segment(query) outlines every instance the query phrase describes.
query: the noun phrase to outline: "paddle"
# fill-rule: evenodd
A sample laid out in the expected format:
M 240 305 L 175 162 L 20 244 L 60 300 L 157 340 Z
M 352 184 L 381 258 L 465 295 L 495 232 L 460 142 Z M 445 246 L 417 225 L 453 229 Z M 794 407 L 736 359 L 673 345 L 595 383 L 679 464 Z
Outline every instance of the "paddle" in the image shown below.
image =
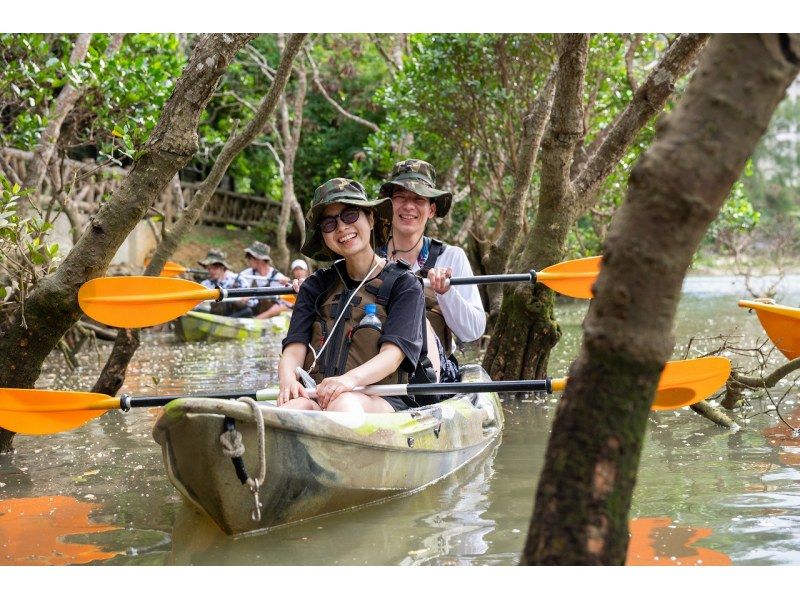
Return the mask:
M 167 261 L 159 275 L 162 277 L 176 277 L 184 273 L 197 274 L 207 274 L 207 270 L 195 269 L 187 268 L 184 266 L 175 262 Z M 146 268 L 149 264 L 149 260 L 145 260 L 144 265 Z
M 80 288 L 78 298 L 81 309 L 90 317 L 106 325 L 124 328 L 137 328 L 162 324 L 186 313 L 202 301 L 286 295 L 295 293 L 290 287 L 279 287 L 226 289 L 210 289 L 189 280 L 154 277 L 132 276 L 96 278 L 87 282 Z M 539 282 L 562 294 L 578 298 L 592 298 L 591 287 L 597 276 L 601 257 L 597 256 L 568 261 L 548 267 L 539 272 L 532 270 L 528 273 L 478 276 L 449 279 L 451 285 L 523 282 Z
M 205 394 L 200 397 L 181 395 L 131 398 L 127 396 L 115 397 L 98 393 L 28 389 L 0 389 L 0 427 L 24 434 L 46 434 L 69 430 L 79 426 L 111 409 L 129 410 L 134 407 L 147 407 L 162 406 L 178 398 L 234 398 L 248 396 L 261 400 L 275 400 L 278 394 L 278 389 L 252 390 Z M 654 410 L 675 409 L 701 401 L 726 382 L 730 372 L 730 361 L 721 357 L 708 357 L 691 360 L 668 362 L 663 370 L 653 406 Z M 488 382 L 393 385 L 379 385 L 355 388 L 368 394 L 383 396 L 411 394 L 415 395 L 472 392 L 503 392 L 544 391 L 549 393 L 564 390 L 567 378 L 551 379 L 541 380 L 493 381 Z M 308 389 L 310 394 L 314 394 L 313 389 Z
M 739 300 L 738 305 L 755 311 L 763 328 L 774 345 L 790 360 L 800 357 L 800 309 L 772 303 L 766 303 L 759 301 Z

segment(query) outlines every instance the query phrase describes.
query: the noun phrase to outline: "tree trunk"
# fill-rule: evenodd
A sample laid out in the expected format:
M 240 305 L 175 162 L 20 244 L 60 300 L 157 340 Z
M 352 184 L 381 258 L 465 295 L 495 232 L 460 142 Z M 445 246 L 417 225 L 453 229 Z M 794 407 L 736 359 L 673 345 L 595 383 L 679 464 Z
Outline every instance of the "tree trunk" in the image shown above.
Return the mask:
M 589 35 L 585 34 L 564 35 L 559 48 L 558 73 L 550 128 L 543 142 L 541 190 L 536 225 L 532 237 L 538 241 L 528 245 L 523 255 L 522 263 L 529 268 L 541 269 L 560 259 L 572 219 L 568 211 L 560 208 L 574 201 L 574 192 L 569 181 L 569 167 L 575 148 L 583 135 L 582 106 L 583 82 L 588 54 Z M 513 289 L 513 299 L 504 297 L 501 308 L 483 364 L 488 373 L 495 379 L 521 379 L 525 370 L 541 371 L 541 365 L 547 366 L 550 350 L 560 338 L 560 331 L 555 323 L 552 291 L 539 284 L 533 291 Z M 517 343 L 521 338 L 538 344 Z M 541 327 L 547 334 L 537 333 L 534 329 Z M 531 299 L 530 305 L 520 300 L 527 297 Z
M 182 239 L 196 223 L 218 186 L 233 159 L 258 136 L 271 116 L 289 78 L 293 61 L 298 53 L 307 34 L 292 34 L 282 55 L 281 60 L 268 92 L 260 104 L 253 118 L 241 132 L 228 140 L 207 177 L 198 188 L 189 204 L 173 228 L 166 230 L 145 272 L 149 276 L 157 276 L 169 258 L 178 247 Z M 128 365 L 139 345 L 140 334 L 139 329 L 126 331 L 117 337 L 114 347 L 92 391 L 113 395 L 117 393 L 123 384 Z
M 297 203 L 294 186 L 294 166 L 302 132 L 303 113 L 307 91 L 307 75 L 304 67 L 298 65 L 297 72 L 297 88 L 292 96 L 293 114 L 290 115 L 287 93 L 283 96 L 279 104 L 280 112 L 280 120 L 279 133 L 282 139 L 283 152 L 282 203 L 276 230 L 276 246 L 272 253 L 273 263 L 278 270 L 287 273 L 290 262 L 291 253 L 287 242 L 288 230 L 293 208 Z M 283 46 L 282 37 L 279 37 L 279 47 Z
M 705 231 L 716 215 L 789 85 L 800 71 L 800 35 L 718 35 L 712 40 L 679 106 L 659 123 L 657 140 L 632 171 L 626 201 L 617 213 L 604 248 L 604 260 L 594 299 L 584 324 L 584 342 L 577 359 L 569 371 L 570 383 L 559 404 L 538 488 L 534 513 L 522 560 L 523 564 L 624 564 L 628 540 L 627 519 L 649 413 L 661 371 L 673 348 L 673 324 L 684 276 Z
M 688 71 L 708 38 L 708 34 L 682 34 L 671 46 L 638 89 L 630 103 L 616 119 L 601 142 L 585 160 L 584 167 L 574 172 L 576 149 L 584 137 L 582 113 L 582 95 L 577 88 L 579 75 L 581 90 L 585 65 L 585 55 L 578 61 L 575 56 L 581 36 L 566 35 L 562 41 L 564 49 L 560 54 L 557 90 L 552 111 L 550 128 L 542 144 L 542 184 L 536 222 L 525 249 L 522 262 L 527 267 L 543 268 L 563 261 L 568 232 L 580 216 L 588 211 L 595 202 L 598 190 L 648 121 L 663 108 L 678 78 Z M 549 354 L 560 335 L 527 335 L 549 343 L 531 347 L 515 345 L 506 338 L 508 328 L 495 326 L 490 344 L 494 354 L 501 350 L 518 354 L 505 360 L 509 366 L 523 363 L 521 356 L 524 352 L 538 363 L 547 363 Z M 542 301 L 530 306 L 522 306 L 516 301 L 505 302 L 505 297 L 500 310 L 517 310 L 506 314 L 507 320 L 531 327 L 539 320 L 546 322 L 554 321 L 553 301 Z M 488 351 L 483 365 L 496 379 L 515 379 L 521 377 L 526 368 L 512 369 L 491 368 Z M 520 336 L 522 331 L 514 331 L 514 337 Z
M 552 108 L 555 87 L 556 73 L 554 68 L 536 99 L 532 111 L 523 119 L 522 136 L 519 159 L 519 168 L 514 174 L 514 186 L 502 225 L 502 232 L 497 240 L 492 245 L 484 261 L 485 271 L 491 274 L 499 274 L 507 272 L 509 258 L 523 228 L 525 211 L 528 205 L 531 180 L 539 149 Z M 494 285 L 488 285 L 486 290 L 490 306 L 499 306 L 501 302 L 502 288 Z
M 236 52 L 255 36 L 251 34 L 209 34 L 199 41 L 144 149 L 143 155 L 139 158 L 119 188 L 94 216 L 81 237 L 54 274 L 43 279 L 28 297 L 25 306 L 27 327 L 23 327 L 19 313 L 15 314 L 9 326 L 0 336 L 0 387 L 31 388 L 39 376 L 42 364 L 61 337 L 82 316 L 76 297 L 80 286 L 88 280 L 103 275 L 116 251 L 157 198 L 178 170 L 186 165 L 198 148 L 197 129 L 200 117 L 218 82 Z M 0 429 L 0 450 L 9 448 L 13 434 Z

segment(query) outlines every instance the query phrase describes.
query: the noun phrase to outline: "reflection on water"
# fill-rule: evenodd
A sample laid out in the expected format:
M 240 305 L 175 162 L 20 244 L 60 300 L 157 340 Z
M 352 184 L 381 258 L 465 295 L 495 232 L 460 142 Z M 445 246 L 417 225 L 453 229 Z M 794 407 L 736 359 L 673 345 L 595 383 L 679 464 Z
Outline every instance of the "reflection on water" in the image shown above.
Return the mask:
M 711 535 L 712 529 L 674 525 L 669 518 L 643 518 L 630 521 L 629 526 L 630 537 L 626 565 L 666 566 L 715 565 L 731 565 L 731 560 L 727 555 L 706 548 L 694 546 L 696 542 Z
M 439 483 L 410 496 L 276 530 L 263 535 L 232 540 L 187 506 L 165 477 L 159 448 L 150 435 L 157 410 L 112 411 L 76 430 L 46 437 L 16 437 L 16 453 L 0 456 L 0 504 L 56 496 L 85 506 L 82 523 L 105 528 L 58 533 L 64 543 L 84 546 L 95 564 L 516 564 L 525 540 L 557 398 L 504 398 L 506 424 L 501 443 L 481 459 Z M 756 404 L 744 417 L 742 431 L 730 434 L 687 410 L 652 413 L 632 506 L 632 532 L 648 525 L 649 548 L 637 553 L 681 558 L 684 565 L 701 553 L 727 555 L 734 564 L 800 563 L 800 476 L 797 464 L 800 446 L 775 417 L 761 414 L 765 406 Z M 123 391 L 133 394 L 168 394 L 262 388 L 275 384 L 279 340 L 265 338 L 246 343 L 180 344 L 167 332 L 147 332 L 132 364 Z M 724 280 L 706 279 L 686 285 L 676 324 L 676 359 L 692 338 L 691 358 L 714 346 L 718 335 L 739 335 L 742 347 L 764 338 L 756 317 L 735 305 L 743 296 Z M 63 357 L 54 354 L 39 383 L 40 387 L 90 390 L 110 348 L 101 343 L 99 355 L 87 350 L 80 355 L 81 366 L 74 374 L 63 371 Z M 586 303 L 571 301 L 556 306 L 564 335 L 551 360 L 551 376 L 564 376 L 579 344 Z M 45 562 L 52 557 L 53 533 L 43 526 L 26 530 L 32 537 L 0 543 L 0 562 L 21 558 Z M 779 300 L 790 305 L 800 303 L 800 285 L 789 286 Z M 0 514 L 0 526 L 22 524 L 19 509 Z M 797 397 L 791 394 L 785 403 L 789 414 Z M 50 522 L 57 516 L 43 512 L 37 519 Z
M 119 528 L 90 521 L 90 514 L 98 509 L 100 505 L 81 501 L 65 496 L 44 496 L 28 498 L 0 500 L 0 565 L 50 565 L 81 564 L 108 559 L 115 556 L 117 552 L 105 552 L 93 544 L 78 541 L 76 536 L 86 536 L 118 529 Z

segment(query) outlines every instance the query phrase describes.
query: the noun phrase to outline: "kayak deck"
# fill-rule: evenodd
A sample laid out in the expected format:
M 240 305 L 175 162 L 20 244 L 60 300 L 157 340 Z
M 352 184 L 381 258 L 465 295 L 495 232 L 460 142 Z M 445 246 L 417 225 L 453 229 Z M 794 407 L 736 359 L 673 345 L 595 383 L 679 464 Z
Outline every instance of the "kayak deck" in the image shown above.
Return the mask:
M 257 476 L 260 468 L 256 423 L 250 406 L 242 402 L 210 399 L 180 399 L 171 403 L 157 421 L 153 433 L 162 450 L 169 479 L 177 489 L 228 534 L 252 533 L 412 493 L 446 476 L 483 453 L 500 437 L 504 420 L 497 393 L 476 393 L 456 396 L 431 407 L 386 414 L 366 414 L 295 411 L 259 404 L 264 423 L 266 478 L 259 491 L 261 519 L 252 521 L 253 498 L 247 486 L 239 482 L 231 459 L 223 454 L 219 440 L 226 417 L 232 418 L 245 446 L 244 464 L 251 477 Z M 490 381 L 479 366 L 468 366 L 462 369 L 464 381 Z

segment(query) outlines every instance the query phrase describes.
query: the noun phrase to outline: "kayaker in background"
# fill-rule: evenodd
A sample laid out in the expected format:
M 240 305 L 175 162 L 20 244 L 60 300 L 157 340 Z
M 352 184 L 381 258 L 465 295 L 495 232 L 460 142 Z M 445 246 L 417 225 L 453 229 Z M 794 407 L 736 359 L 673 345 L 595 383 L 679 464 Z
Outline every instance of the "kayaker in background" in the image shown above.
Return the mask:
M 307 278 L 309 274 L 309 269 L 308 265 L 304 260 L 300 259 L 295 259 L 291 264 L 291 268 L 292 278 L 301 282 Z
M 271 265 L 270 246 L 260 241 L 255 241 L 243 251 L 249 267 L 241 271 L 239 275 L 243 287 L 259 288 L 264 287 L 279 287 L 288 286 L 291 280 Z M 246 300 L 239 304 L 243 311 L 247 308 L 250 310 L 250 317 L 261 319 L 269 318 L 291 309 L 291 304 L 282 298 L 264 298 L 258 299 L 254 298 Z
M 225 252 L 217 248 L 212 248 L 208 250 L 206 258 L 197 263 L 206 268 L 208 273 L 208 278 L 199 283 L 210 289 L 221 288 L 225 289 L 238 288 L 242 286 L 240 277 L 231 271 L 231 267 L 227 262 Z M 208 307 L 210 312 L 217 315 L 223 315 L 231 317 L 251 317 L 252 313 L 247 307 L 243 308 L 235 302 L 215 302 L 211 304 L 200 304 Z
M 442 363 L 441 382 L 459 381 L 458 363 L 454 355 L 454 337 L 466 342 L 479 339 L 485 332 L 486 316 L 477 285 L 459 285 L 451 287 L 446 283 L 449 277 L 473 277 L 472 269 L 463 249 L 425 236 L 426 224 L 431 217 L 443 217 L 449 212 L 453 194 L 436 188 L 436 174 L 433 165 L 421 160 L 409 159 L 394 164 L 390 180 L 381 185 L 379 197 L 392 198 L 393 215 L 391 236 L 387 243 L 378 248 L 377 254 L 392 261 L 402 259 L 412 264 L 412 272 L 429 279 L 431 285 L 425 289 L 426 315 L 439 339 L 440 359 Z
M 385 199 L 369 200 L 361 183 L 337 177 L 316 188 L 313 203 L 306 216 L 306 240 L 301 252 L 311 259 L 335 263 L 308 276 L 300 287 L 279 366 L 280 392 L 277 405 L 295 409 L 366 412 L 391 412 L 420 406 L 412 396 L 377 397 L 353 391 L 355 387 L 378 383 L 404 383 L 410 380 L 434 382 L 438 379 L 439 360 L 435 350 L 428 359 L 426 348 L 436 341 L 424 317 L 424 294 L 418 278 L 411 273 L 407 265 L 390 263 L 376 255 L 373 246 L 387 242 L 391 219 L 391 204 Z M 301 366 L 317 381 L 317 401 L 312 400 L 297 378 L 296 369 Z

